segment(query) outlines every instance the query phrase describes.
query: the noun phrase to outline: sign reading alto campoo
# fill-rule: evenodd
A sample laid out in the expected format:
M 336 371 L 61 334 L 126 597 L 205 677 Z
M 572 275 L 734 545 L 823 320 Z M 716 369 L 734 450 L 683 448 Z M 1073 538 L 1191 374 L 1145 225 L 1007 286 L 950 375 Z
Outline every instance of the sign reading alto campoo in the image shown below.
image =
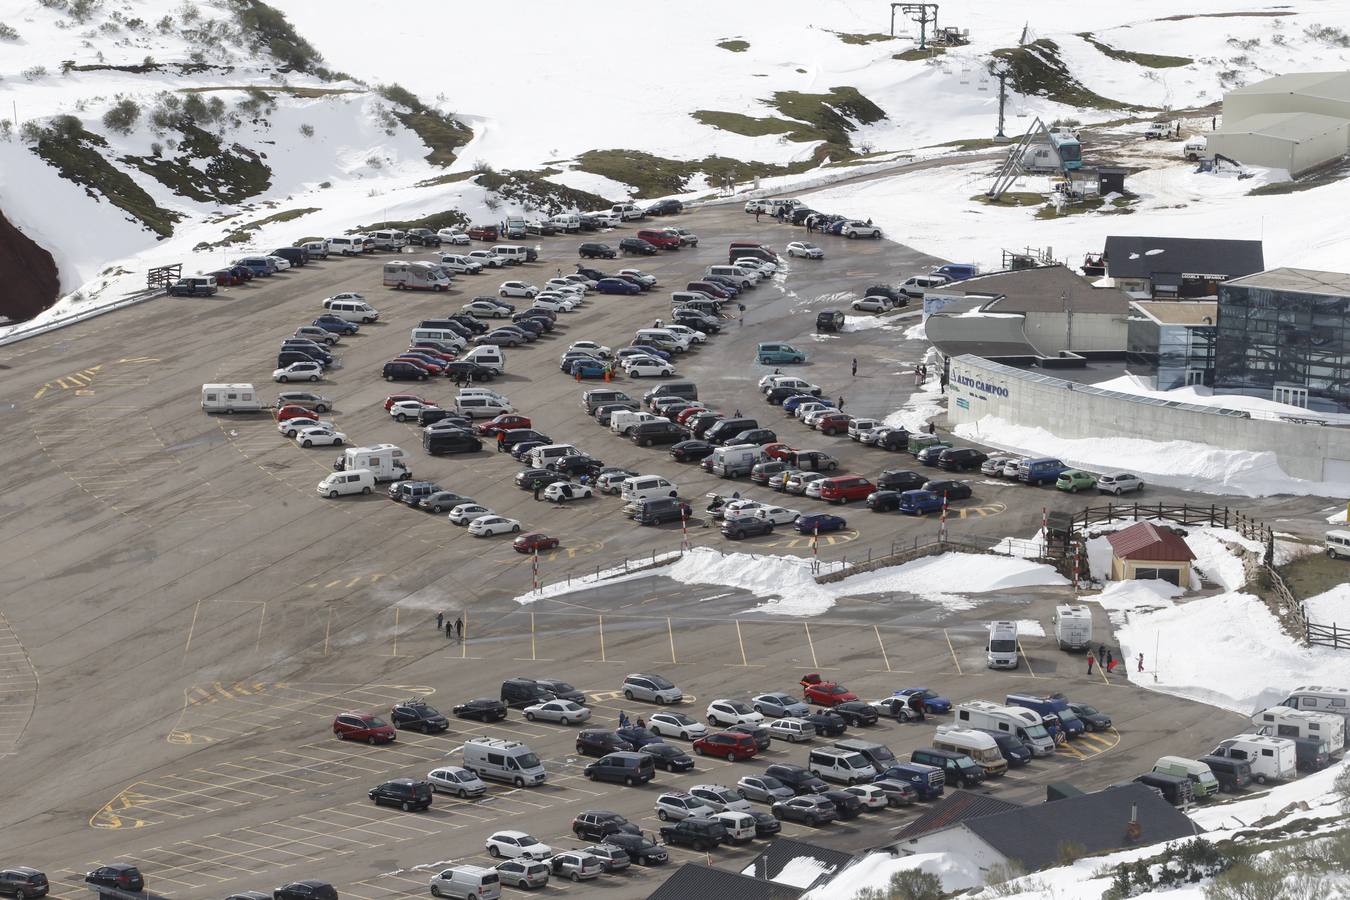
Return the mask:
M 1005 398 L 1009 397 L 1009 390 L 1007 386 L 986 381 L 981 378 L 970 375 L 962 370 L 958 370 L 953 373 L 952 380 L 957 384 L 980 393 Z

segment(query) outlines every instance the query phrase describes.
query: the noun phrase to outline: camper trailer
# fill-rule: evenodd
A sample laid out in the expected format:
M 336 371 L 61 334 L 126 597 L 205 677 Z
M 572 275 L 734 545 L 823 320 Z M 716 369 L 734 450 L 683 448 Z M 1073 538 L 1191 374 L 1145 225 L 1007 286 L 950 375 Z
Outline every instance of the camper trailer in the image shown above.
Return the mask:
M 957 705 L 955 713 L 956 722 L 965 727 L 987 731 L 1014 735 L 1028 745 L 1035 756 L 1052 756 L 1055 752 L 1055 744 L 1038 713 L 1029 709 L 1004 706 L 983 700 L 973 700 Z
M 206 412 L 219 412 L 227 414 L 238 412 L 255 412 L 263 410 L 263 404 L 251 383 L 240 383 L 236 384 L 202 384 L 201 407 Z
M 345 449 L 343 456 L 334 463 L 334 471 L 349 471 L 355 469 L 369 469 L 376 482 L 384 482 L 409 479 L 411 475 L 407 462 L 409 457 L 402 449 L 392 444 L 384 443 L 368 447 L 354 447 Z
M 1061 650 L 1082 650 L 1088 648 L 1092 637 L 1092 613 L 1085 605 L 1057 605 L 1054 616 L 1055 637 Z
M 386 262 L 383 268 L 383 282 L 386 287 L 391 287 L 397 290 L 423 290 L 444 291 L 449 288 L 450 282 L 441 268 L 429 263 L 411 261 L 413 262 Z

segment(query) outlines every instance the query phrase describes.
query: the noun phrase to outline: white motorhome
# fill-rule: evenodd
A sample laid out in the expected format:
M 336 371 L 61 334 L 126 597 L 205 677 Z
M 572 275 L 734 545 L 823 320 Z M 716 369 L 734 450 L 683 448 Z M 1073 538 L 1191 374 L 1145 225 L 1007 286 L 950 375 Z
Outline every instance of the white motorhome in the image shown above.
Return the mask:
M 507 782 L 519 787 L 538 785 L 546 780 L 547 774 L 538 756 L 526 745 L 520 742 L 483 737 L 470 739 L 464 743 L 462 750 L 464 767 L 481 778 Z
M 407 454 L 398 446 L 388 443 L 384 443 L 366 447 L 348 447 L 335 466 L 335 470 L 344 472 L 359 469 L 369 470 L 376 481 L 381 482 L 407 479 L 411 477 Z
M 202 384 L 201 406 L 204 411 L 231 414 L 235 412 L 257 412 L 264 408 L 262 402 L 251 383 L 239 383 L 235 384 Z
M 655 421 L 662 419 L 662 417 L 645 411 L 615 411 L 611 416 L 610 429 L 613 433 L 622 435 L 626 434 L 635 426 L 644 422 Z
M 1014 735 L 1027 744 L 1035 756 L 1052 756 L 1055 752 L 1055 744 L 1038 713 L 1033 710 L 1017 707 L 1010 707 L 983 700 L 973 700 L 957 705 L 955 712 L 955 721 L 969 728 Z
M 410 262 L 386 262 L 383 268 L 383 284 L 387 287 L 392 287 L 399 290 L 406 289 L 444 291 L 449 289 L 450 282 L 442 268 L 429 263 L 412 261 Z
M 760 448 L 755 445 L 744 444 L 716 448 L 713 452 L 711 467 L 713 473 L 724 478 L 733 478 L 743 475 L 749 475 L 753 468 L 760 460 Z
M 1092 636 L 1092 613 L 1086 606 L 1065 604 L 1056 606 L 1053 618 L 1056 639 L 1061 650 L 1083 650 L 1089 646 Z
M 998 777 L 1006 773 L 1007 763 L 993 737 L 983 731 L 950 724 L 938 726 L 932 744 L 934 748 L 966 753 L 982 767 L 987 777 Z
M 1013 621 L 1002 620 L 988 623 L 989 637 L 987 647 L 987 667 L 1014 669 L 1019 665 L 1017 624 Z
M 1243 761 L 1250 763 L 1253 778 L 1262 785 L 1270 781 L 1291 780 L 1296 777 L 1297 763 L 1296 745 L 1291 739 L 1252 734 L 1240 734 L 1222 742 L 1211 752 L 1212 756 Z
M 1350 720 L 1350 688 L 1312 685 L 1296 687 L 1280 705 L 1302 710 L 1331 713 Z
M 500 375 L 506 371 L 506 356 L 499 346 L 476 346 L 462 357 L 462 361 L 472 362 L 492 370 L 494 374 Z
M 529 453 L 529 465 L 534 468 L 543 468 L 551 461 L 571 456 L 581 455 L 581 450 L 570 444 L 553 444 L 532 448 Z
M 1335 714 L 1293 709 L 1283 706 L 1274 706 L 1252 715 L 1251 721 L 1260 734 L 1286 738 L 1309 738 L 1323 742 L 1328 755 L 1334 756 L 1345 748 L 1345 719 Z

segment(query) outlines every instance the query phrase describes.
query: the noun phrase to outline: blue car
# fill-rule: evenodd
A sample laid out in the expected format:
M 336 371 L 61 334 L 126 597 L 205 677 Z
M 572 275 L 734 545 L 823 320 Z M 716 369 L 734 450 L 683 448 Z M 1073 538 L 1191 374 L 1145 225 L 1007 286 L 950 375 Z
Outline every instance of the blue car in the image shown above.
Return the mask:
M 341 335 L 350 335 L 359 332 L 359 325 L 353 322 L 349 322 L 336 316 L 330 315 L 324 315 L 314 320 L 312 324 L 327 331 Z
M 907 703 L 914 694 L 919 694 L 922 698 L 925 710 L 930 713 L 944 714 L 950 712 L 952 705 L 950 700 L 925 687 L 901 689 L 894 692 L 893 696 L 905 699 Z
M 795 413 L 796 409 L 802 404 L 808 402 L 818 402 L 827 407 L 834 408 L 835 404 L 828 399 L 811 395 L 800 394 L 788 398 L 783 401 L 782 408 L 788 413 Z
M 912 490 L 901 493 L 898 507 L 899 511 L 911 515 L 921 516 L 931 512 L 939 512 L 943 509 L 944 503 L 943 499 L 933 492 L 922 490 Z
M 615 733 L 634 747 L 635 750 L 647 745 L 662 742 L 662 737 L 657 735 L 646 728 L 635 725 L 631 725 L 616 729 Z
M 845 519 L 839 516 L 828 514 L 812 514 L 799 517 L 794 523 L 795 528 L 802 534 L 812 534 L 816 532 L 824 533 L 841 530 L 847 527 Z
M 603 361 L 587 359 L 578 359 L 571 362 L 568 372 L 574 377 L 579 376 L 584 379 L 594 378 L 602 379 L 609 367 Z
M 718 286 L 732 298 L 736 297 L 744 290 L 742 285 L 725 276 L 715 275 L 706 275 L 702 280 L 709 282 Z
M 631 349 L 637 350 L 648 355 L 656 357 L 664 361 L 670 361 L 670 353 L 649 345 L 643 344 L 632 344 Z
M 635 295 L 641 293 L 641 289 L 638 285 L 624 279 L 614 278 L 604 278 L 597 282 L 596 289 L 599 293 L 606 294 Z
M 248 257 L 237 261 L 236 265 L 244 267 L 250 271 L 256 276 L 269 277 L 277 271 L 276 263 L 265 257 Z

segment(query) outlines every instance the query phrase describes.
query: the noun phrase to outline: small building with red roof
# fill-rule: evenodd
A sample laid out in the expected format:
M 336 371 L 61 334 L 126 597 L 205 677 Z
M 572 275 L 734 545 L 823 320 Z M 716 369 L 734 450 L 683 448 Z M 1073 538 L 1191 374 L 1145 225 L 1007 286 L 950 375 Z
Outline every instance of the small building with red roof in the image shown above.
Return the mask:
M 1160 579 L 1182 587 L 1190 586 L 1191 566 L 1195 556 L 1182 536 L 1148 522 L 1140 522 L 1106 536 L 1112 549 L 1111 579 L 1118 581 L 1136 579 Z

